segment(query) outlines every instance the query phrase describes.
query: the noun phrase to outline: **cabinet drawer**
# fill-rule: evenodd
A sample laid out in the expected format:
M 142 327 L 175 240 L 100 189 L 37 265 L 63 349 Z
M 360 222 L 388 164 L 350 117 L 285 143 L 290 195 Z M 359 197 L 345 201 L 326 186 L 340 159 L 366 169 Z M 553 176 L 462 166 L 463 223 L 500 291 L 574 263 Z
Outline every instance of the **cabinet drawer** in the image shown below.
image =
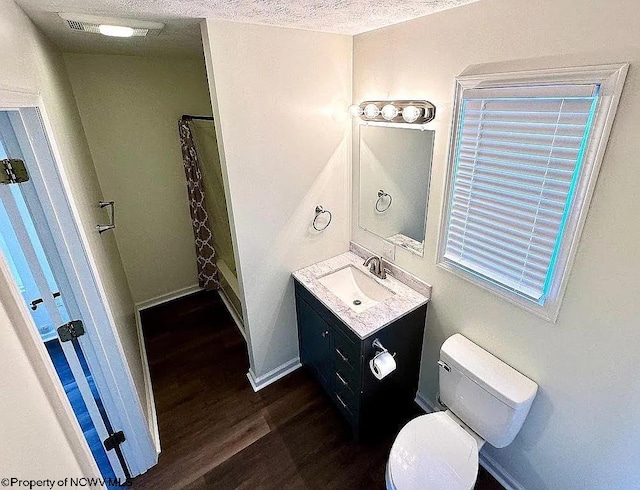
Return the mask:
M 359 409 L 358 397 L 348 388 L 336 384 L 334 392 L 334 397 L 336 404 L 341 412 L 352 422 L 356 419 Z
M 336 329 L 332 329 L 333 339 L 333 355 L 336 361 L 336 366 L 340 366 L 346 369 L 348 367 L 357 371 L 359 371 L 360 363 L 360 344 L 356 344 L 349 340 L 341 333 Z
M 335 365 L 335 370 L 334 377 L 335 375 L 334 384 L 336 386 L 341 386 L 345 388 L 349 389 L 354 393 L 360 393 L 360 385 L 358 373 L 357 371 L 349 367 L 349 369 L 341 369 L 339 365 Z

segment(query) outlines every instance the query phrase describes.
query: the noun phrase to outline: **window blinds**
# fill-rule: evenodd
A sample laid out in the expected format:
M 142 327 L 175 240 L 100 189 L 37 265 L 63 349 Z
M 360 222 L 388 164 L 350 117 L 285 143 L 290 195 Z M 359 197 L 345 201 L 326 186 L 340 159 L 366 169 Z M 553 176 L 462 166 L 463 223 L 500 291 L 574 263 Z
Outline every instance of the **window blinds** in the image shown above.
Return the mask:
M 537 302 L 543 305 L 569 209 L 598 95 L 598 85 L 571 85 L 467 90 L 463 94 L 456 146 L 455 164 L 444 255 L 445 261 Z

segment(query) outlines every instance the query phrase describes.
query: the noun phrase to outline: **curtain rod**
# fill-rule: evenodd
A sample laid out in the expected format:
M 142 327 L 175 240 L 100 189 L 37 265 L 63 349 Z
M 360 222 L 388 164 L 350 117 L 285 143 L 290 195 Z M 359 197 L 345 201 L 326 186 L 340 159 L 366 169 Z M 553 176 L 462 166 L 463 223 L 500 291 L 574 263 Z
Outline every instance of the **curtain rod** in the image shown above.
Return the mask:
M 215 119 L 211 116 L 197 116 L 185 114 L 183 114 L 181 118 L 181 119 L 186 121 L 191 120 L 205 120 L 212 121 Z

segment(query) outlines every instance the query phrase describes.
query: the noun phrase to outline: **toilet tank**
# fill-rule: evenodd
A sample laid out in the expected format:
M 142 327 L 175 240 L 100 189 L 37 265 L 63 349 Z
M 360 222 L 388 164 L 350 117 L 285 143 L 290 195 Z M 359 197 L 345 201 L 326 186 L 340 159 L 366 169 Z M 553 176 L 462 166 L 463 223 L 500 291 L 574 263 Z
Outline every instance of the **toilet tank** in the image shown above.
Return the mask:
M 455 334 L 446 340 L 440 349 L 439 374 L 440 396 L 441 402 L 475 432 L 492 445 L 499 448 L 509 445 L 517 435 L 525 420 L 537 391 L 537 384 L 502 361 L 460 334 Z

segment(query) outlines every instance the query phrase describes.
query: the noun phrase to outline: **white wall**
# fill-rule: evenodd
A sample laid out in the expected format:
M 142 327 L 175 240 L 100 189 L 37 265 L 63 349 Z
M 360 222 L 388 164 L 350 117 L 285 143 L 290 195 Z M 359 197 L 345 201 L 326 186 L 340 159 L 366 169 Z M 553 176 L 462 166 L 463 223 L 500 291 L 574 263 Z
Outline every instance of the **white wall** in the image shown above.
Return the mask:
M 4 264 L 4 259 L 0 259 L 0 344 L 3 350 L 0 359 L 0 394 L 0 468 L 3 478 L 17 477 L 28 478 L 57 478 L 99 475 L 77 424 L 67 416 L 59 397 L 62 388 L 53 384 L 51 376 L 52 365 L 47 371 L 46 354 L 29 338 L 27 329 L 35 328 L 29 321 L 24 305 L 20 305 L 21 298 L 13 291 L 8 282 L 8 272 Z M 64 127 L 73 127 L 77 120 L 69 109 L 69 96 L 58 70 L 62 65 L 61 60 L 20 9 L 11 0 L 0 0 L 0 88 L 34 92 L 40 91 L 57 122 L 66 115 L 70 120 Z M 76 139 L 61 127 L 59 136 L 67 152 L 75 146 Z M 30 359 L 39 358 L 39 362 L 31 363 Z M 92 182 L 87 183 L 90 190 Z
M 436 133 L 425 255 L 424 260 L 398 249 L 396 261 L 434 285 L 425 334 L 420 390 L 434 401 L 437 388 L 437 355 L 444 339 L 459 331 L 539 383 L 540 390 L 521 433 L 510 447 L 499 450 L 487 447 L 486 452 L 527 489 L 636 489 L 640 480 L 640 377 L 636 376 L 640 365 L 640 304 L 638 297 L 640 222 L 637 216 L 637 197 L 640 184 L 637 157 L 640 152 L 639 126 L 640 114 L 640 42 L 640 11 L 636 0 L 613 0 L 608 2 L 560 0 L 486 0 L 354 37 L 354 101 L 423 98 L 434 102 L 439 112 L 433 125 Z M 502 62 L 496 69 L 517 69 L 631 61 L 632 63 L 557 324 L 550 324 L 435 266 L 453 96 L 453 79 L 470 64 Z M 353 227 L 356 241 L 380 251 L 380 240 Z M 512 62 L 540 56 L 547 59 Z
M 202 26 L 214 112 L 217 120 L 218 142 L 223 150 L 223 168 L 230 198 L 236 260 L 245 302 L 244 318 L 249 335 L 251 368 L 254 377 L 258 378 L 298 356 L 297 332 L 291 271 L 347 250 L 349 235 L 349 161 L 347 151 L 350 146 L 348 120 L 332 117 L 332 107 L 340 107 L 344 113 L 351 99 L 351 64 L 352 42 L 351 37 L 299 30 L 208 20 Z M 310 229 L 316 204 L 321 204 L 333 212 L 333 222 L 325 232 L 320 234 Z
M 172 58 L 65 53 L 64 58 L 102 191 L 107 199 L 115 201 L 117 226 L 114 231 L 134 301 L 140 303 L 197 285 L 196 257 L 177 127 L 177 122 L 182 114 L 211 115 L 211 108 L 204 63 L 202 58 Z

